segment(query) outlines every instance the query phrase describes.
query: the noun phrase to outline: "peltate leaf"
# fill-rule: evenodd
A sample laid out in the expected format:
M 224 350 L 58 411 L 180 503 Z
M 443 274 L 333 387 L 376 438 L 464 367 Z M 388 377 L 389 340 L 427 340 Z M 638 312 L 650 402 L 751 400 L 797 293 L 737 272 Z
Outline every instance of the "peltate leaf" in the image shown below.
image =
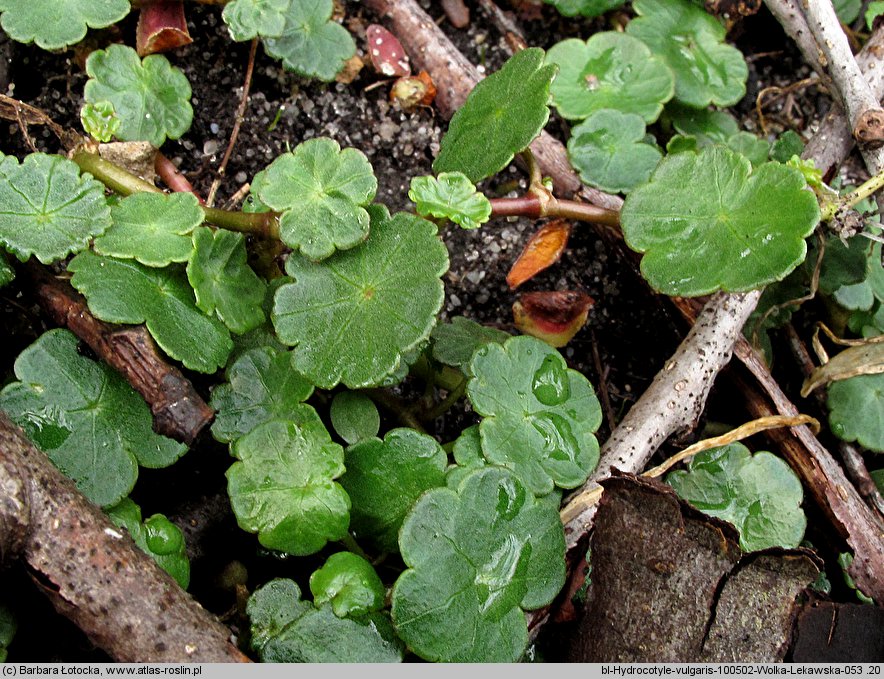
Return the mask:
M 648 183 L 630 192 L 621 211 L 621 222 L 627 245 L 644 254 L 641 264 L 643 275 L 655 289 L 669 295 L 694 296 L 707 294 L 715 290 L 746 291 L 782 279 L 804 259 L 806 248 L 804 238 L 811 233 L 819 220 L 819 209 L 814 195 L 805 189 L 804 177 L 795 169 L 771 161 L 752 170 L 747 159 L 724 147 L 710 145 L 698 154 L 687 152 L 669 156 L 660 163 Z
M 727 112 L 701 108 L 700 109 L 684 105 L 675 100 L 666 105 L 665 117 L 679 134 L 697 138 L 699 146 L 703 146 L 713 143 L 726 143 L 728 139 L 739 132 L 739 124 L 735 117 Z
M 590 383 L 582 374 L 568 368 L 560 354 L 546 343 L 533 337 L 517 336 L 502 344 L 487 344 L 475 353 L 470 367 L 471 377 L 467 387 L 467 393 L 475 411 L 483 416 L 480 429 L 483 454 L 489 462 L 507 467 L 515 471 L 535 495 L 546 495 L 555 487 L 574 488 L 582 484 L 598 462 L 599 448 L 594 432 L 601 423 L 601 408 Z
M 858 375 L 829 385 L 827 403 L 829 410 L 829 422 L 833 433 L 841 439 L 851 442 L 856 441 L 870 450 L 884 453 L 884 374 Z
M 79 42 L 85 37 L 88 28 L 103 28 L 118 22 L 130 12 L 129 0 L 105 0 L 98 2 L 91 0 L 32 0 L 25 2 L 18 0 L 0 0 L 0 26 L 14 40 L 26 43 L 35 42 L 40 47 L 46 50 L 57 50 Z
M 184 192 L 166 194 L 142 192 L 124 198 L 111 208 L 112 225 L 103 235 L 95 239 L 94 249 L 100 254 L 125 259 L 132 259 L 152 267 L 163 267 L 173 262 L 186 262 L 194 249 L 190 234 L 203 220 L 203 214 L 195 194 Z
M 267 347 L 258 347 L 245 352 L 226 370 L 227 383 L 220 385 L 213 390 L 210 405 L 217 413 L 212 426 L 212 434 L 218 441 L 231 442 L 248 433 L 259 425 L 274 419 L 287 419 L 302 425 L 310 423 L 318 425 L 321 421 L 313 408 L 301 403 L 313 393 L 313 387 L 291 366 L 291 353 Z
M 607 31 L 594 34 L 587 42 L 572 38 L 558 43 L 547 52 L 546 63 L 554 63 L 560 68 L 550 88 L 553 102 L 563 117 L 571 119 L 583 119 L 602 109 L 611 109 L 638 115 L 647 123 L 654 122 L 674 92 L 674 80 L 671 70 L 640 40 L 623 33 Z
M 198 227 L 192 234 L 193 252 L 187 267 L 187 277 L 194 290 L 197 306 L 206 314 L 214 313 L 234 333 L 241 334 L 256 328 L 266 321 L 262 306 L 267 286 L 248 265 L 245 239 L 242 234 L 221 229 L 213 231 L 207 227 Z
M 227 329 L 217 319 L 203 315 L 196 306 L 192 290 L 182 269 L 174 267 L 159 269 L 149 268 L 130 260 L 122 260 L 99 256 L 87 251 L 74 258 L 68 265 L 68 270 L 74 274 L 71 280 L 72 285 L 87 297 L 91 312 L 99 318 L 112 323 L 145 324 L 159 346 L 170 356 L 193 370 L 210 373 L 225 365 L 232 343 Z
M 754 455 L 739 442 L 726 446 L 701 452 L 689 462 L 687 471 L 676 471 L 669 474 L 666 480 L 680 496 L 705 513 L 732 522 L 740 533 L 740 547 L 747 552 L 776 546 L 790 548 L 798 546 L 803 537 L 807 520 L 800 506 L 803 495 L 800 481 L 785 462 L 769 452 L 759 452 Z
M 127 495 L 135 484 L 138 464 L 148 467 L 164 467 L 173 463 L 188 450 L 185 446 L 153 432 L 151 413 L 141 397 L 112 369 L 78 354 L 76 337 L 67 330 L 57 329 L 45 333 L 19 355 L 15 363 L 15 375 L 21 381 L 8 384 L 0 394 L 0 405 L 62 472 L 74 480 L 79 490 L 95 504 L 103 506 L 113 505 Z
M 331 422 L 337 434 L 350 445 L 363 440 L 372 438 L 377 436 L 380 426 L 380 416 L 374 402 L 363 393 L 351 391 L 345 391 L 337 393 L 332 401 L 329 411 Z
M 410 429 L 391 430 L 383 440 L 372 439 L 352 445 L 346 451 L 346 471 L 340 482 L 352 500 L 351 527 L 360 540 L 366 540 L 380 552 L 396 552 L 398 533 L 405 515 L 420 495 L 429 488 L 444 485 L 447 456 L 438 443 L 430 437 Z
M 800 156 L 803 151 L 805 146 L 801 137 L 794 130 L 786 130 L 777 139 L 773 144 L 770 153 L 771 159 L 785 164 L 791 157 L 796 155 Z
M 401 643 L 396 638 L 388 619 L 379 613 L 357 618 L 338 618 L 328 604 L 319 608 L 300 599 L 301 593 L 296 583 L 287 579 L 275 579 L 255 591 L 250 598 L 246 609 L 251 622 L 251 644 L 263 662 L 338 663 L 400 662 L 403 654 Z
M 187 557 L 185 541 L 182 531 L 161 514 L 155 514 L 142 523 L 141 508 L 128 497 L 105 511 L 115 524 L 126 529 L 138 547 L 152 558 L 158 566 L 171 575 L 183 589 L 187 589 L 190 579 L 190 563 Z
M 333 139 L 317 138 L 301 143 L 294 151 L 277 157 L 265 171 L 258 190 L 259 199 L 273 209 L 282 212 L 280 223 L 281 240 L 294 249 L 299 249 L 308 259 L 319 260 L 329 257 L 336 249 L 348 249 L 363 242 L 368 235 L 369 216 L 365 209 L 374 197 L 378 185 L 371 166 L 364 154 L 353 148 L 342 149 Z
M 418 656 L 428 660 L 459 662 L 514 662 L 522 655 L 528 640 L 524 609 L 538 608 L 551 601 L 565 582 L 563 529 L 555 507 L 535 499 L 513 472 L 496 466 L 472 472 L 455 491 L 448 488 L 435 488 L 422 495 L 405 520 L 399 540 L 403 559 L 409 568 L 398 578 L 393 591 L 392 616 L 398 634 Z
M 294 366 L 320 388 L 330 388 L 341 382 L 352 389 L 376 385 L 398 366 L 404 354 L 428 337 L 443 300 L 443 287 L 440 277 L 448 268 L 447 250 L 437 235 L 435 226 L 413 215 L 399 213 L 391 218 L 383 206 L 370 206 L 371 236 L 360 249 L 340 252 L 319 264 L 298 256 L 290 256 L 285 267 L 294 282 L 280 286 L 275 298 L 273 322 L 280 340 L 294 347 Z
M 449 219 L 463 228 L 468 229 L 478 228 L 490 218 L 492 208 L 489 200 L 482 194 L 477 191 L 475 186 L 466 176 L 459 172 L 441 173 L 438 177 L 422 176 L 412 178 L 408 196 L 416 205 L 416 212 L 424 217 L 428 216 Z
M 663 156 L 658 149 L 644 142 L 645 126 L 641 117 L 631 113 L 627 114 L 616 110 L 602 109 L 594 113 L 574 129 L 567 145 L 569 159 L 585 183 L 609 192 L 628 192 L 636 186 L 646 182 Z
M 626 0 L 544 0 L 545 3 L 553 5 L 563 16 L 578 16 L 595 17 L 617 8 L 623 5 Z
M 515 154 L 525 149 L 542 130 L 549 118 L 548 100 L 550 83 L 556 71 L 555 65 L 543 65 L 544 51 L 538 48 L 528 48 L 517 53 L 499 70 L 478 83 L 462 106 L 451 119 L 448 131 L 442 140 L 440 152 L 433 164 L 433 170 L 437 173 L 461 171 L 473 183 L 495 174 L 507 166 Z
M 309 584 L 315 605 L 320 606 L 330 602 L 334 613 L 340 618 L 351 616 L 357 616 L 380 610 L 384 607 L 385 589 L 373 566 L 363 558 L 350 552 L 340 552 L 330 556 L 322 567 L 310 576 Z
M 744 156 L 749 160 L 753 167 L 757 167 L 767 161 L 770 151 L 771 145 L 765 140 L 760 138 L 750 132 L 742 131 L 730 137 L 727 141 L 728 147 Z
M 240 460 L 233 464 L 227 472 L 229 497 L 239 525 L 245 531 L 258 534 L 259 542 L 265 547 L 300 556 L 316 553 L 330 540 L 338 540 L 346 536 L 349 519 L 350 501 L 345 491 L 333 480 L 344 472 L 343 448 L 332 442 L 325 428 L 312 422 L 301 426 L 292 421 L 272 420 L 257 427 L 233 443 L 231 453 Z
M 86 248 L 90 239 L 104 232 L 111 224 L 110 210 L 104 196 L 104 186 L 89 176 L 81 176 L 79 166 L 63 157 L 36 153 L 30 155 L 19 165 L 14 157 L 2 156 L 0 174 L 0 243 L 23 262 L 33 255 L 44 263 L 49 263 Z
M 464 317 L 458 316 L 451 319 L 451 322 L 438 325 L 432 332 L 433 347 L 432 352 L 435 359 L 441 363 L 458 368 L 465 372 L 469 369 L 469 365 L 473 355 L 478 348 L 490 342 L 501 344 L 512 336 L 507 333 L 498 329 L 482 325 Z
M 148 141 L 158 148 L 167 138 L 177 139 L 189 129 L 194 114 L 190 102 L 191 88 L 184 73 L 171 65 L 166 56 L 155 54 L 140 59 L 133 48 L 113 43 L 107 49 L 93 51 L 86 61 L 86 71 L 90 77 L 85 86 L 84 95 L 87 103 L 110 101 L 121 121 L 115 136 L 124 141 Z
M 234 0 L 225 5 L 222 17 L 227 26 L 233 40 L 238 41 L 251 40 L 257 36 L 266 37 L 278 37 L 282 35 L 286 22 L 286 13 L 292 0 Z
M 675 75 L 675 98 L 689 106 L 702 108 L 712 103 L 722 106 L 735 105 L 745 94 L 748 69 L 742 54 L 735 48 L 724 43 L 725 30 L 721 23 L 689 0 L 635 0 L 632 7 L 640 16 L 628 22 L 627 33 L 641 40 L 670 67 Z
M 267 38 L 263 41 L 267 53 L 281 60 L 286 68 L 306 77 L 313 77 L 326 81 L 333 80 L 346 61 L 354 55 L 356 50 L 353 38 L 345 28 L 331 20 L 333 0 L 292 0 L 285 12 L 285 26 L 279 38 Z

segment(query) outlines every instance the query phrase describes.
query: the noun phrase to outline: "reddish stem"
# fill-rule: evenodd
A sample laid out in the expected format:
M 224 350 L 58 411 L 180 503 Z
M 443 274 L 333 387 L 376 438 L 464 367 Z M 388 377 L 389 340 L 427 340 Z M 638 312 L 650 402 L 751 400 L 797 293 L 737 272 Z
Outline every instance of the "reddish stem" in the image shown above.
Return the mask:
M 201 197 L 183 174 L 178 169 L 163 153 L 157 152 L 155 159 L 155 169 L 157 174 L 170 189 L 175 192 L 189 192 L 197 197 L 201 205 L 205 205 L 205 201 Z

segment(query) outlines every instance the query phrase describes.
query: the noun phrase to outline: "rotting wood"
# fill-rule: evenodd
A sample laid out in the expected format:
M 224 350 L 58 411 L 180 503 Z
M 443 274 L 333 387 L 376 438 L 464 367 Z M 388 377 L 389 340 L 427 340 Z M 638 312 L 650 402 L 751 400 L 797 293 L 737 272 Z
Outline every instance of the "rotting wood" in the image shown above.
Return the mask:
M 197 662 L 250 662 L 231 640 L 231 631 L 203 609 L 98 509 L 77 491 L 72 481 L 59 472 L 46 456 L 29 442 L 22 431 L 0 411 L 0 487 L 4 491 L 0 507 L 0 552 L 5 562 L 16 555 L 24 559 L 35 583 L 42 589 L 58 611 L 74 622 L 93 642 L 118 661 L 166 663 Z

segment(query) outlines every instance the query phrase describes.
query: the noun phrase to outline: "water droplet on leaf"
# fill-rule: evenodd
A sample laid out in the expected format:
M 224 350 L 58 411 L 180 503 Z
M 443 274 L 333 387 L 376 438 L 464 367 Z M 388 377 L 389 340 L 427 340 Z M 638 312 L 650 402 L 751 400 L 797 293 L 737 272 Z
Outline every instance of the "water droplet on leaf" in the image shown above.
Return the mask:
M 567 370 L 561 358 L 555 354 L 550 354 L 545 359 L 534 375 L 532 386 L 532 390 L 536 398 L 546 406 L 555 406 L 564 403 L 570 396 L 570 385 Z

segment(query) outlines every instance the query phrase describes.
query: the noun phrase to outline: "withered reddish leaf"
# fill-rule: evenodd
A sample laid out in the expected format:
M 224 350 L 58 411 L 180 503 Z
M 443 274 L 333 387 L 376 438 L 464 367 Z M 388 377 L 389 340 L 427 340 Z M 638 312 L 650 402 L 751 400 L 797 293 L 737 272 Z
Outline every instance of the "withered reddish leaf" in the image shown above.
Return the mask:
M 511 290 L 516 288 L 553 264 L 558 261 L 567 245 L 571 230 L 571 224 L 565 220 L 555 220 L 546 224 L 533 234 L 507 276 L 507 282 Z
M 513 305 L 514 323 L 521 332 L 543 340 L 555 347 L 561 347 L 567 344 L 584 325 L 594 301 L 589 295 L 578 291 L 548 291 L 526 293 Z
M 187 27 L 182 0 L 156 0 L 141 6 L 136 32 L 136 50 L 139 56 L 143 57 L 147 55 L 167 51 L 184 45 L 191 44 L 192 40 Z
M 391 101 L 397 101 L 403 110 L 408 111 L 418 106 L 429 106 L 435 98 L 436 88 L 429 74 L 425 71 L 421 71 L 417 76 L 406 76 L 398 78 L 392 86 L 390 96 Z
M 397 38 L 385 28 L 376 24 L 371 24 L 365 29 L 369 55 L 376 70 L 384 76 L 409 76 L 411 72 L 408 56 Z

